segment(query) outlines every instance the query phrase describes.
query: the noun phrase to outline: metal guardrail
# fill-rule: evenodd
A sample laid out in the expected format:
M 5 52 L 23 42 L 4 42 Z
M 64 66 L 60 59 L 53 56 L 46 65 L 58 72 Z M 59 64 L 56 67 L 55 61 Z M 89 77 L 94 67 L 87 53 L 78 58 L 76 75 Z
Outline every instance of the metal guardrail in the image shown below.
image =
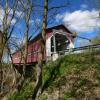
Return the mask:
M 63 51 L 53 52 L 52 51 L 51 56 L 47 57 L 46 58 L 47 61 L 53 60 L 54 62 L 57 58 L 62 57 L 65 55 L 76 54 L 78 54 L 83 53 L 87 51 L 92 53 L 93 52 L 100 50 L 100 44 L 94 44 L 96 45 L 91 45 L 85 46 L 74 48 L 62 50 Z M 56 57 L 56 58 L 55 59 L 55 57 Z
M 94 44 L 96 45 L 91 45 L 79 47 L 75 48 L 67 49 L 60 51 L 56 52 L 59 54 L 63 54 L 61 55 L 65 54 L 76 53 L 82 53 L 82 51 L 94 49 L 100 49 L 100 44 Z M 53 52 L 53 54 L 54 54 L 54 53 Z

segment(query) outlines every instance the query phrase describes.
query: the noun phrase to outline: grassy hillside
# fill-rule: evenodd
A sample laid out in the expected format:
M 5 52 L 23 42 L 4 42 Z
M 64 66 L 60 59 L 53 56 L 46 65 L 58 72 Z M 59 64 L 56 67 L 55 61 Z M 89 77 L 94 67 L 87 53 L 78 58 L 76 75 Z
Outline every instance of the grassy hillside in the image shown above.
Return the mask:
M 99 98 L 100 100 L 100 59 L 99 55 L 100 56 L 99 52 L 94 53 L 96 54 L 90 53 L 80 54 L 68 55 L 59 59 L 54 63 L 50 63 L 52 64 L 47 68 L 45 68 L 44 79 L 44 91 L 40 99 L 41 100 L 72 100 L 73 98 L 77 100 L 79 100 L 83 98 L 86 100 L 87 99 L 91 100 L 91 99 L 95 100 L 93 99 Z
M 53 62 L 51 62 L 48 66 L 44 66 L 43 75 L 43 92 L 41 96 L 40 95 L 40 100 L 76 100 L 95 100 L 99 98 L 100 100 L 100 52 L 95 52 L 95 54 L 93 53 L 75 54 L 71 55 L 67 55 L 58 59 L 57 61 Z M 11 96 L 12 97 L 8 100 L 29 100 L 30 97 L 32 93 L 34 86 L 31 80 L 30 80 L 28 84 L 26 84 L 23 90 L 19 94 Z

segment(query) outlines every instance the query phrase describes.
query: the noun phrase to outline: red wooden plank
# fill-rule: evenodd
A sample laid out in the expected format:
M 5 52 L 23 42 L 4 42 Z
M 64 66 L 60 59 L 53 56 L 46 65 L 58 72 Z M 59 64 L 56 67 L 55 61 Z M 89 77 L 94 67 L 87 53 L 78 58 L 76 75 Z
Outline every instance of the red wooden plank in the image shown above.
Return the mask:
M 39 51 L 40 43 L 40 38 L 36 38 L 38 39 L 35 39 L 35 41 L 30 42 L 28 48 L 28 54 L 27 59 L 27 63 L 30 63 L 37 62 L 39 58 L 39 56 L 37 52 Z M 55 27 L 47 29 L 46 38 L 47 40 L 52 34 L 52 30 L 53 28 L 56 29 L 62 29 L 69 33 L 71 33 L 69 30 L 62 25 L 58 25 L 60 26 L 55 26 Z M 20 51 L 19 51 L 14 54 L 13 55 L 13 61 L 16 65 L 16 63 L 19 64 L 24 62 L 19 60 L 21 59 L 19 59 L 21 56 Z M 70 41 L 74 41 L 69 37 L 71 36 L 67 36 L 70 38 Z M 46 53 L 44 53 L 44 56 L 46 56 Z

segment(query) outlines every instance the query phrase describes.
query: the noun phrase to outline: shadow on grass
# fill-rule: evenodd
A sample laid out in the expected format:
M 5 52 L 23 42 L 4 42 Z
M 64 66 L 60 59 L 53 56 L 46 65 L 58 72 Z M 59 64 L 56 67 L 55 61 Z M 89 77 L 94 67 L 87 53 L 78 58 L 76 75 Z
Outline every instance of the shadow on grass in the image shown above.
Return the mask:
M 42 92 L 50 86 L 54 81 L 60 73 L 60 69 L 62 61 L 62 59 L 58 59 L 57 63 L 56 64 L 52 66 L 53 67 L 48 69 L 49 76 L 45 81 L 42 88 Z
M 76 55 L 68 56 L 68 55 L 63 58 L 57 60 L 55 64 L 54 62 L 48 69 L 45 70 L 48 72 L 45 73 L 47 77 L 44 79 L 44 83 L 42 88 L 42 92 L 49 87 L 51 86 L 49 85 L 53 85 L 52 84 L 55 80 L 60 74 L 60 67 L 62 67 L 62 65 L 65 61 L 66 62 L 65 66 L 72 64 L 73 65 L 79 64 L 80 65 L 89 64 L 96 63 L 97 61 L 95 57 L 93 56 L 95 55 L 89 54 L 80 54 Z M 85 65 L 86 67 L 87 69 L 87 66 Z

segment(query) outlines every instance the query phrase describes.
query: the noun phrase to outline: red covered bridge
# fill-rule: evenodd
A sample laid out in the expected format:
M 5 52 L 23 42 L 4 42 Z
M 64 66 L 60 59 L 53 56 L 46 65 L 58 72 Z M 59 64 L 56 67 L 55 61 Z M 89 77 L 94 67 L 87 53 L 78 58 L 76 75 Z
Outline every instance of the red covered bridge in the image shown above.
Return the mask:
M 47 29 L 46 32 L 46 54 L 45 56 L 46 60 L 56 60 L 58 57 L 58 52 L 64 50 L 68 48 L 74 48 L 74 37 L 72 33 L 63 25 L 57 25 L 59 26 L 55 26 Z M 30 41 L 28 47 L 27 63 L 27 64 L 36 63 L 38 60 L 38 52 L 40 45 L 41 33 L 39 34 Z M 20 50 L 18 50 L 14 53 L 13 54 L 13 63 L 16 64 L 21 64 L 23 63 L 22 54 Z

